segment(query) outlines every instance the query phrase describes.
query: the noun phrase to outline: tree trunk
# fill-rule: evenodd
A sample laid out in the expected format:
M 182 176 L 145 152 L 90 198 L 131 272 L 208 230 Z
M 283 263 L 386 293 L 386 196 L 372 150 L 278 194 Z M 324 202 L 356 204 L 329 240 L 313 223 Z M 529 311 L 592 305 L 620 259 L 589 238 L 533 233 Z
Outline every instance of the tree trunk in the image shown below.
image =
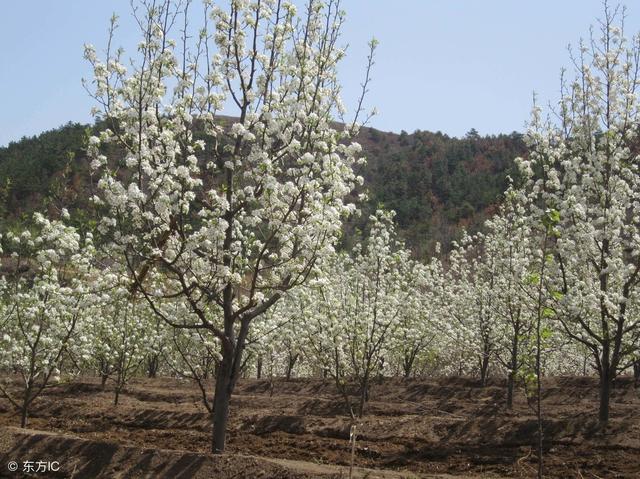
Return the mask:
M 513 371 L 508 372 L 507 385 L 507 394 L 506 403 L 507 409 L 511 410 L 513 407 L 514 385 L 515 382 L 514 377 L 515 375 Z
M 405 380 L 409 379 L 411 372 L 411 364 L 405 361 L 405 362 L 403 365 L 403 377 Z
M 103 359 L 101 359 L 100 362 L 100 371 L 99 371 L 101 379 L 101 389 L 103 390 L 105 389 L 109 374 L 108 367 L 108 363 Z
M 640 360 L 636 360 L 633 365 L 634 377 L 634 387 L 637 388 L 640 384 Z
M 33 385 L 32 381 L 30 379 L 24 393 L 22 406 L 21 411 L 21 428 L 25 428 L 27 425 L 28 414 L 28 410 L 31 400 L 31 393 Z
M 114 406 L 117 406 L 119 402 L 119 397 L 121 392 L 124 387 L 125 381 L 125 373 L 123 370 L 122 366 L 120 366 L 116 379 L 116 383 L 114 401 Z
M 257 375 L 256 373 L 257 379 L 261 379 L 262 375 L 263 361 L 261 354 L 257 359 Z
M 28 411 L 28 407 L 25 403 L 25 405 L 23 405 L 21 412 L 21 423 L 20 427 L 22 428 L 26 428 L 27 423 Z
M 507 407 L 510 411 L 513 407 L 513 401 L 515 381 L 515 376 L 517 372 L 518 364 L 517 365 L 518 355 L 518 336 L 519 332 L 517 330 L 512 339 L 511 360 L 509 365 L 510 369 L 508 376 L 507 385 Z
M 488 372 L 489 360 L 489 355 L 487 354 L 483 354 L 480 367 L 481 371 L 481 387 L 485 387 L 487 383 Z
M 233 354 L 228 352 L 223 352 L 223 357 L 217 368 L 213 409 L 212 453 L 217 454 L 223 453 L 225 448 L 226 435 L 226 431 L 228 419 L 229 405 L 233 387 L 232 374 Z
M 362 418 L 364 414 L 365 405 L 369 398 L 368 392 L 369 384 L 369 375 L 370 374 L 366 373 L 361 384 L 360 397 L 358 408 L 358 417 Z
M 148 377 L 151 378 L 156 378 L 157 374 L 159 360 L 157 354 L 152 354 L 149 359 L 148 364 Z
M 124 380 L 121 372 L 119 372 L 116 381 L 116 383 L 114 401 L 114 406 L 117 406 L 119 402 L 119 397 L 122 390 L 124 386 Z
M 599 422 L 606 424 L 609 419 L 609 408 L 612 378 L 611 369 L 609 364 L 608 355 L 603 354 L 602 368 L 601 372 L 600 385 Z
M 417 355 L 418 349 L 416 346 L 410 353 L 405 353 L 403 363 L 403 370 L 404 380 L 409 379 L 412 371 L 414 362 Z
M 291 355 L 293 354 L 289 353 L 289 358 L 287 366 L 286 375 L 286 379 L 288 382 L 291 378 L 292 371 L 299 357 L 299 354 Z

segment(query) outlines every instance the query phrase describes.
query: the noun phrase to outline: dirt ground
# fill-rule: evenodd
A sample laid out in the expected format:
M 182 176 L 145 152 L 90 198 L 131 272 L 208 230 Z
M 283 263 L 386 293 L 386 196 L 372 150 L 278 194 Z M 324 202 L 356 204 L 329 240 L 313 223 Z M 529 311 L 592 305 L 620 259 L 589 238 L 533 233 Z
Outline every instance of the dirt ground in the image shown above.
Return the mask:
M 41 460 L 60 461 L 60 470 L 40 477 L 110 477 L 225 478 L 253 477 L 274 478 L 347 477 L 352 448 L 349 442 L 350 423 L 341 399 L 329 381 L 298 379 L 287 381 L 243 380 L 238 386 L 232 402 L 227 454 L 218 457 L 208 454 L 211 431 L 209 416 L 201 402 L 200 391 L 190 384 L 171 379 L 133 380 L 115 408 L 113 404 L 113 393 L 108 386 L 104 392 L 95 378 L 84 378 L 70 384 L 53 387 L 34 403 L 28 430 L 18 430 L 19 419 L 6 400 L 0 399 L 0 477 L 24 477 L 7 471 L 9 461 Z M 535 415 L 519 390 L 513 412 L 506 411 L 504 381 L 496 381 L 483 388 L 469 378 L 443 378 L 430 380 L 384 379 L 373 385 L 366 415 L 358 424 L 355 463 L 359 467 L 354 477 L 381 478 L 420 477 L 535 477 Z M 640 478 L 640 391 L 622 378 L 613 393 L 610 425 L 602 429 L 596 420 L 598 397 L 596 378 L 552 378 L 543 383 L 545 478 Z

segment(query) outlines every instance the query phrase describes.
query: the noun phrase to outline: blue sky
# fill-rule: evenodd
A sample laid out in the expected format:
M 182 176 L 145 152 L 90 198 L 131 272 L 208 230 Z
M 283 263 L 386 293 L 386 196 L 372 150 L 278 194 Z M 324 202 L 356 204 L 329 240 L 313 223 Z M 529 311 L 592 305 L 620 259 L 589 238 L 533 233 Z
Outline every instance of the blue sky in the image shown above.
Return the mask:
M 374 35 L 380 42 L 367 104 L 380 112 L 370 125 L 388 131 L 439 130 L 458 137 L 475 127 L 481 134 L 522 131 L 529 115 L 533 90 L 544 103 L 558 99 L 560 69 L 569 65 L 567 46 L 588 35 L 589 28 L 603 12 L 601 0 L 396 0 L 342 0 L 348 16 L 342 40 L 349 45 L 348 56 L 340 70 L 347 106 L 355 104 L 366 58 L 366 43 Z M 92 101 L 81 85 L 81 77 L 90 78 L 90 71 L 82 56 L 84 43 L 94 43 L 100 50 L 105 44 L 109 16 L 115 11 L 122 19 L 116 42 L 127 47 L 135 44 L 137 37 L 131 20 L 129 0 L 22 0 L 5 2 L 0 20 L 0 145 L 56 127 L 69 121 L 89 122 Z M 640 30 L 640 6 L 630 2 L 626 26 L 628 36 Z

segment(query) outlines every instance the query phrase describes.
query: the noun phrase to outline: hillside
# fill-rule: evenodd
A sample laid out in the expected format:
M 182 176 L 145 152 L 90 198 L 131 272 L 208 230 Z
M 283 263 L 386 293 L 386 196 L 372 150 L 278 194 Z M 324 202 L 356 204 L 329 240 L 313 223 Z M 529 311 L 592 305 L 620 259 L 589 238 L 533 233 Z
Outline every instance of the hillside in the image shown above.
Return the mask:
M 458 236 L 462 227 L 475 231 L 493 210 L 508 185 L 507 176 L 515 177 L 514 158 L 526 154 L 522 135 L 515 132 L 509 135 L 481 136 L 473 129 L 463 138 L 454 138 L 438 132 L 417 131 L 413 133 L 384 133 L 374 129 L 364 129 L 359 138 L 367 154 L 368 164 L 362 173 L 370 190 L 369 209 L 380 204 L 397 212 L 396 219 L 401 232 L 413 250 L 420 256 L 431 253 L 435 242 L 440 242 L 446 250 L 452 240 Z
M 368 160 L 361 172 L 369 192 L 369 200 L 362 207 L 364 214 L 347 227 L 347 241 L 363 228 L 369 213 L 379 206 L 396 210 L 399 229 L 417 256 L 426 256 L 432 253 L 435 242 L 441 242 L 446 249 L 463 227 L 475 230 L 492 211 L 507 186 L 507 175 L 515 175 L 513 159 L 526 153 L 521 134 L 481 136 L 473 129 L 463 138 L 453 138 L 439 132 L 390 133 L 364 127 L 357 140 L 362 144 Z M 54 215 L 63 206 L 70 208 L 74 223 L 84 227 L 91 218 L 87 200 L 92 193 L 92 181 L 84 151 L 85 139 L 95 127 L 74 123 L 70 123 L 30 138 L 24 138 L 0 149 L 0 218 L 5 224 L 13 225 L 26 221 L 34 210 L 45 210 Z

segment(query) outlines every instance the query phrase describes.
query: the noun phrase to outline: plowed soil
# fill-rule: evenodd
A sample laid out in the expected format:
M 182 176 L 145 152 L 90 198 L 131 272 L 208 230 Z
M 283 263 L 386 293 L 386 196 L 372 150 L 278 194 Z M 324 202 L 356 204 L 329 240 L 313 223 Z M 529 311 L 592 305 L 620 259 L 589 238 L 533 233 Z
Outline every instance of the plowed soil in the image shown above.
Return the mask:
M 0 399 L 0 477 L 23 477 L 24 473 L 9 474 L 6 466 L 10 460 L 58 460 L 61 465 L 60 471 L 39 477 L 107 478 L 116 477 L 218 478 L 261 477 L 268 478 L 347 477 L 352 448 L 349 439 L 350 420 L 338 393 L 329 381 L 301 379 L 268 381 L 262 380 L 241 380 L 232 401 L 227 453 L 222 456 L 209 455 L 211 428 L 209 415 L 201 402 L 200 391 L 188 383 L 164 378 L 132 381 L 117 406 L 113 406 L 113 392 L 108 385 L 104 391 L 96 379 L 84 378 L 73 383 L 52 387 L 34 403 L 27 431 L 18 429 L 19 419 L 5 399 Z M 536 462 L 536 423 L 534 414 L 523 393 L 519 390 L 513 411 L 506 411 L 504 383 L 497 380 L 484 388 L 469 378 L 443 378 L 430 380 L 383 379 L 374 384 L 365 417 L 358 421 L 355 457 L 356 477 L 380 478 L 421 477 L 535 477 Z M 552 378 L 543 383 L 544 445 L 545 478 L 640 478 L 640 391 L 624 378 L 618 381 L 612 397 L 611 420 L 605 428 L 597 422 L 598 391 L 596 378 Z

